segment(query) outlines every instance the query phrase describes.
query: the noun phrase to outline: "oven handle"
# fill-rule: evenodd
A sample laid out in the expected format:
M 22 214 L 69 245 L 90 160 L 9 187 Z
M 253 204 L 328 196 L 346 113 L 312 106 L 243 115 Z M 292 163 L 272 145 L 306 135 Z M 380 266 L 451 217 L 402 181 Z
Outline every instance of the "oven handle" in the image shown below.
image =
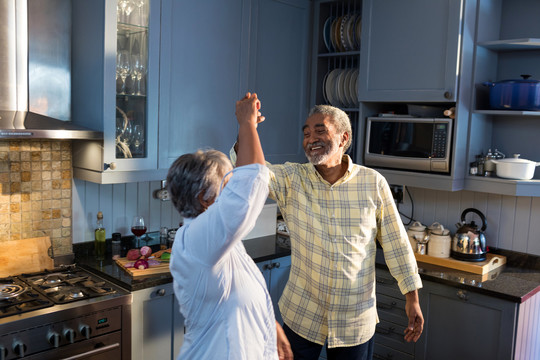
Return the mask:
M 61 359 L 63 360 L 74 360 L 86 358 L 89 356 L 97 355 L 98 354 L 112 350 L 120 347 L 120 343 L 115 343 L 113 344 L 101 347 L 88 351 L 84 353 L 73 356 L 71 357 Z

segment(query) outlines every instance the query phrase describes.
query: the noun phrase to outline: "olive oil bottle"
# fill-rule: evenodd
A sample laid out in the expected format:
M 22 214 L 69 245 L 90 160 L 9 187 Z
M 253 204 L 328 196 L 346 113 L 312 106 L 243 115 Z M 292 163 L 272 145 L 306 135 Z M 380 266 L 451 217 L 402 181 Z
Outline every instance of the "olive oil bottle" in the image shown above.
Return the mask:
M 95 231 L 95 253 L 96 259 L 101 261 L 105 260 L 106 244 L 106 234 L 105 229 L 103 223 L 103 215 L 100 210 L 97 214 L 97 219 Z

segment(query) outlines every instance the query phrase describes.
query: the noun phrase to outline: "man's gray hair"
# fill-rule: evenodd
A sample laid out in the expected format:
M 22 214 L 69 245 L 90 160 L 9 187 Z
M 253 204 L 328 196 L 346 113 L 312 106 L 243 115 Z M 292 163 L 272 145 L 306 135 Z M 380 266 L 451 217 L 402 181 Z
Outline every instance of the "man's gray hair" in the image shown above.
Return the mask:
M 329 105 L 316 105 L 309 111 L 308 117 L 317 114 L 321 114 L 330 117 L 331 122 L 333 123 L 336 128 L 336 130 L 340 135 L 344 133 L 348 133 L 349 137 L 347 142 L 344 147 L 344 152 L 346 152 L 350 146 L 352 142 L 352 131 L 350 119 L 346 113 L 340 109 Z
M 203 200 L 208 201 L 214 199 L 219 193 L 222 180 L 225 174 L 232 169 L 231 163 L 227 156 L 221 152 L 216 150 L 211 149 L 209 150 L 199 150 L 193 153 L 183 155 L 176 159 L 169 169 L 167 176 L 167 187 L 174 206 L 183 217 L 188 218 L 194 218 L 206 210 L 200 202 L 198 197 L 200 193 L 204 193 Z

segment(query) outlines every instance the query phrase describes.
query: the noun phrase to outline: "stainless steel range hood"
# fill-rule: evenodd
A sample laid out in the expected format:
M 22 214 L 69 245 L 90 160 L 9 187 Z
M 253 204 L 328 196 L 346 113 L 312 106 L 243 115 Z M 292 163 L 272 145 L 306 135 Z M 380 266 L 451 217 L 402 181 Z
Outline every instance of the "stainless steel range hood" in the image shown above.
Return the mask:
M 103 139 L 103 133 L 78 126 L 71 121 L 71 0 L 0 0 L 0 139 L 26 139 L 30 138 L 47 139 Z

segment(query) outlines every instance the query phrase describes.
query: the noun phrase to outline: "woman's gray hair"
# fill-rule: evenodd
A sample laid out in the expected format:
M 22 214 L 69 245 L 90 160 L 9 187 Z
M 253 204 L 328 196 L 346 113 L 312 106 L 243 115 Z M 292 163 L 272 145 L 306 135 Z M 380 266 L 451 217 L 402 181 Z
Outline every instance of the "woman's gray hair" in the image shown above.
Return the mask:
M 183 217 L 190 218 L 194 218 L 206 210 L 199 200 L 199 194 L 204 193 L 203 200 L 208 201 L 214 199 L 219 193 L 222 180 L 225 174 L 232 169 L 231 162 L 225 154 L 219 151 L 210 149 L 211 150 L 199 150 L 193 153 L 183 155 L 176 159 L 169 169 L 167 176 L 167 186 L 174 206 Z
M 348 133 L 349 137 L 347 142 L 344 147 L 344 152 L 346 152 L 350 146 L 352 142 L 352 131 L 350 119 L 346 113 L 340 109 L 329 105 L 316 105 L 309 111 L 308 117 L 317 114 L 321 114 L 330 117 L 331 122 L 335 125 L 337 131 L 340 135 L 344 133 Z

